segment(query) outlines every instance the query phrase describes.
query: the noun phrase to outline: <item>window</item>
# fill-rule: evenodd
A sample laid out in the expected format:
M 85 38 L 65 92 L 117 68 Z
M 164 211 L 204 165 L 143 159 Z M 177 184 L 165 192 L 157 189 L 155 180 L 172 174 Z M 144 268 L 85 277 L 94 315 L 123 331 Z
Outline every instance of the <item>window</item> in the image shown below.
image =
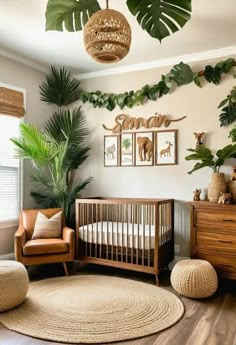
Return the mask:
M 4 115 L 1 115 L 0 118 L 0 222 L 12 221 L 17 220 L 19 214 L 20 196 L 20 164 L 19 160 L 14 158 L 15 153 L 13 144 L 10 140 L 11 137 L 19 137 L 19 130 L 20 118 L 13 117 Z
M 10 138 L 19 136 L 19 130 L 20 118 L 24 116 L 25 111 L 24 106 L 24 91 L 18 89 L 2 83 L 0 83 L 0 223 L 12 222 L 17 220 L 19 215 L 21 196 L 20 197 L 21 183 L 21 176 L 20 161 L 14 157 L 15 155 L 14 145 L 10 140 Z

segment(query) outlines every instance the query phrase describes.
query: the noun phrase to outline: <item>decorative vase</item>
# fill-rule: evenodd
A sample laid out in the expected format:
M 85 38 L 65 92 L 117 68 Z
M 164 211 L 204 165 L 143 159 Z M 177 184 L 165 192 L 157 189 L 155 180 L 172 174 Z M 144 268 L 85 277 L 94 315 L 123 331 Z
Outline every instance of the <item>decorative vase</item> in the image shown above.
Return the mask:
M 236 181 L 229 181 L 228 184 L 228 190 L 232 195 L 232 199 L 235 204 L 236 202 Z
M 211 202 L 218 202 L 219 197 L 221 192 L 226 192 L 227 188 L 225 177 L 224 173 L 212 173 L 212 178 L 208 188 L 208 200 Z

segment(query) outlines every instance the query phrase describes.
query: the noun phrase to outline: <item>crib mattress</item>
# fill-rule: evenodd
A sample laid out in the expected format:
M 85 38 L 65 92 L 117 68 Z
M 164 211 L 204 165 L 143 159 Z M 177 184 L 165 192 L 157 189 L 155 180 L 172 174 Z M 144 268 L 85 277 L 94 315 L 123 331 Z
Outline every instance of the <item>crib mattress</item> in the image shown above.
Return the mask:
M 79 229 L 79 236 L 81 240 L 88 243 L 99 244 L 132 248 L 139 249 L 145 249 L 149 250 L 155 248 L 155 227 L 148 225 L 127 223 L 111 222 L 103 221 L 81 226 Z M 172 234 L 170 228 L 166 226 L 160 225 L 159 228 L 159 246 L 162 245 L 171 239 Z

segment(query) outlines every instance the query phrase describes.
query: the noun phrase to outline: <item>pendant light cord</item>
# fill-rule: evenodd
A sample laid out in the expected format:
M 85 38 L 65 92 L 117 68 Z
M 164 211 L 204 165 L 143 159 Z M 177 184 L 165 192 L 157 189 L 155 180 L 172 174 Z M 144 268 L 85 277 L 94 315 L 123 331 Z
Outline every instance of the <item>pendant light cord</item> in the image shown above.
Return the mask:
M 106 0 L 106 9 L 110 8 L 109 7 L 109 0 Z

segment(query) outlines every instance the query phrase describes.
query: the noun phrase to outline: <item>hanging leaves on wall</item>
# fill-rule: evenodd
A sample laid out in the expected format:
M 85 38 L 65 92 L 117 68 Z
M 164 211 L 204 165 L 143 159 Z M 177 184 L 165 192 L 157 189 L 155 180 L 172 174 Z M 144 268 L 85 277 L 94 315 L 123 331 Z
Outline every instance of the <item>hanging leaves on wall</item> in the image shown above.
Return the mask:
M 190 66 L 181 62 L 177 65 L 173 65 L 175 66 L 171 69 L 172 78 L 177 84 L 178 86 L 188 84 L 192 82 L 195 76 Z
M 227 98 L 222 101 L 219 105 L 218 108 L 222 108 L 221 113 L 219 116 L 220 124 L 221 128 L 223 126 L 225 126 L 235 121 L 236 119 L 236 86 L 234 86 Z
M 220 61 L 216 66 L 208 66 L 203 70 L 196 72 L 192 71 L 190 66 L 181 62 L 175 65 L 166 75 L 162 75 L 161 79 L 157 84 L 151 85 L 146 84 L 141 89 L 128 91 L 119 94 L 111 93 L 103 93 L 99 90 L 90 92 L 79 87 L 80 83 L 76 78 L 72 78 L 70 72 L 69 73 L 63 68 L 58 71 L 55 67 L 51 67 L 51 72 L 46 76 L 46 80 L 40 86 L 41 100 L 59 105 L 65 105 L 77 100 L 80 100 L 84 103 L 89 102 L 96 108 L 105 108 L 112 112 L 117 105 L 121 110 L 125 107 L 132 108 L 132 107 L 142 105 L 145 101 L 150 100 L 154 101 L 166 94 L 168 94 L 174 84 L 178 86 L 188 84 L 194 81 L 197 86 L 201 87 L 203 78 L 205 80 L 205 74 L 217 67 L 221 74 L 230 72 L 233 66 L 236 66 L 236 61 L 231 58 L 224 61 Z M 220 122 L 222 127 L 236 120 L 236 88 L 235 86 L 226 99 L 221 102 L 218 108 L 224 107 L 220 116 Z M 73 97 L 67 100 L 67 95 L 69 89 Z M 66 85 L 66 88 L 61 89 L 60 85 Z M 208 78 L 211 83 L 215 77 L 209 79 L 209 75 Z M 61 78 L 67 81 L 60 82 Z

